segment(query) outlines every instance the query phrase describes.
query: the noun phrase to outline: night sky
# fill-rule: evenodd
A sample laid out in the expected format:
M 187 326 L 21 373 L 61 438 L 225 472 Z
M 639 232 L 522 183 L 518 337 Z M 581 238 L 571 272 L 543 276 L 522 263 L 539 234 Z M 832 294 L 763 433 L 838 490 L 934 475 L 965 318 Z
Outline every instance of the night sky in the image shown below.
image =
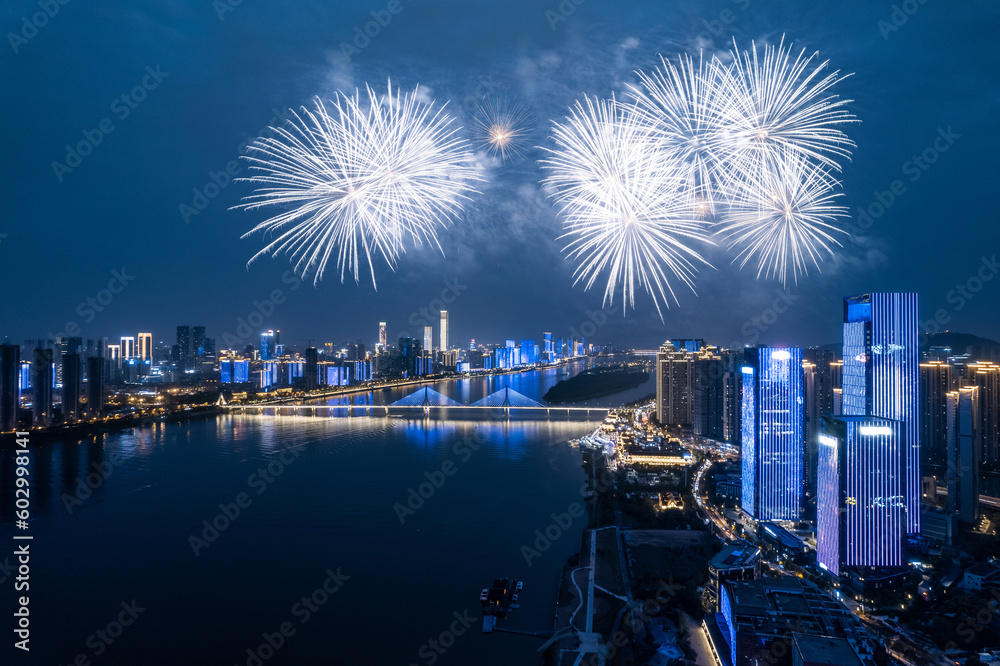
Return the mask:
M 185 0 L 64 4 L 36 30 L 22 20 L 41 11 L 36 1 L 10 0 L 0 10 L 5 37 L 0 52 L 0 124 L 3 128 L 0 333 L 12 342 L 58 334 L 75 321 L 85 338 L 153 332 L 155 341 L 172 342 L 177 324 L 204 325 L 219 342 L 277 288 L 283 296 L 263 328 L 280 328 L 287 344 L 375 338 L 378 320 L 388 321 L 391 338 L 422 325 L 421 307 L 436 311 L 442 291 L 458 283 L 450 314 L 453 344 L 567 334 L 593 318 L 602 323 L 588 341 L 650 347 L 671 336 L 705 338 L 715 342 L 828 343 L 839 341 L 842 296 L 869 291 L 918 291 L 924 321 L 939 311 L 946 328 L 1000 339 L 1000 279 L 993 279 L 1000 247 L 995 200 L 997 184 L 1000 3 L 934 0 L 894 3 L 871 0 L 815 3 L 742 0 L 672 2 L 399 0 L 401 9 L 370 43 L 351 55 L 343 48 L 389 1 L 288 2 Z M 240 148 L 285 109 L 369 82 L 383 89 L 387 78 L 406 89 L 418 84 L 469 128 L 475 100 L 485 93 L 516 99 L 532 107 L 535 127 L 527 146 L 549 145 L 548 125 L 581 95 L 620 96 L 636 69 L 655 66 L 658 54 L 724 50 L 734 35 L 741 48 L 783 35 L 852 75 L 835 88 L 862 122 L 847 129 L 858 148 L 843 172 L 845 198 L 858 228 L 837 255 L 789 290 L 787 311 L 774 319 L 767 313 L 782 286 L 732 265 L 724 252 L 709 253 L 717 269 L 701 271 L 697 295 L 682 291 L 662 323 L 647 295 L 637 295 L 635 311 L 600 313 L 601 293 L 572 286 L 572 265 L 563 258 L 555 209 L 539 186 L 541 150 L 531 149 L 520 162 L 490 167 L 474 201 L 441 239 L 445 256 L 426 248 L 406 253 L 395 273 L 380 265 L 376 292 L 369 281 L 341 283 L 332 271 L 320 285 L 294 284 L 286 257 L 245 264 L 262 240 L 239 238 L 266 214 L 228 210 L 253 191 L 248 183 L 228 184 L 186 221 L 179 210 L 240 155 Z M 77 307 L 107 288 L 114 271 L 125 271 L 128 285 L 99 312 Z M 85 132 L 101 142 L 70 171 L 52 165 L 67 162 L 67 146 L 84 141 Z M 868 225 L 856 211 L 879 203 L 897 179 L 895 201 Z M 120 97 L 145 83 L 141 101 L 126 104 Z M 925 152 L 934 162 L 922 170 L 911 159 Z M 763 335 L 752 318 L 769 320 Z

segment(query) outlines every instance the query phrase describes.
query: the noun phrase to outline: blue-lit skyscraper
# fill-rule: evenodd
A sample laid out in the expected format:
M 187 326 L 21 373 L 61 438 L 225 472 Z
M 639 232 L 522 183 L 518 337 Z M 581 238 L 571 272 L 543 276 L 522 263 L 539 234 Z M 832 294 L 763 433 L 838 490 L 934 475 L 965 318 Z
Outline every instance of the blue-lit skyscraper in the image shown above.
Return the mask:
M 271 360 L 275 358 L 275 338 L 273 330 L 269 330 L 261 334 L 260 343 L 260 360 L 265 361 Z
M 804 417 L 802 354 L 801 348 L 758 348 L 745 349 L 745 363 L 742 369 L 742 510 L 756 521 L 797 520 L 800 516 L 803 487 L 803 439 Z
M 905 522 L 903 445 L 905 441 L 905 425 L 899 421 L 866 416 L 824 417 L 818 440 L 817 527 L 817 561 L 834 575 L 842 575 L 844 567 L 897 567 L 902 565 L 902 546 Z
M 918 298 L 916 293 L 871 293 L 844 299 L 844 324 L 842 394 L 842 413 L 846 416 L 873 416 L 901 421 L 904 425 L 901 453 L 905 470 L 906 532 L 917 535 L 920 531 L 921 478 L 920 473 L 919 416 L 920 412 L 919 385 Z

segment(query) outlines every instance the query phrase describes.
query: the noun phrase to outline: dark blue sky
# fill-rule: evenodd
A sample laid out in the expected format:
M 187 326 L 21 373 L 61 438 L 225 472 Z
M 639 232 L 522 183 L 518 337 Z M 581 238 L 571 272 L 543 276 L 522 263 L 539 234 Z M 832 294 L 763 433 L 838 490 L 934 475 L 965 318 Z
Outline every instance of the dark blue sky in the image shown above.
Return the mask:
M 187 224 L 178 210 L 239 155 L 239 145 L 272 121 L 274 111 L 369 82 L 420 85 L 468 126 L 471 101 L 484 92 L 515 97 L 532 106 L 537 126 L 530 145 L 546 145 L 548 123 L 582 94 L 609 96 L 634 79 L 633 70 L 654 64 L 657 53 L 725 48 L 727 41 L 776 40 L 783 34 L 853 75 L 838 88 L 862 123 L 849 130 L 859 147 L 843 174 L 847 206 L 868 207 L 898 179 L 896 201 L 862 234 L 855 234 L 834 260 L 790 289 L 792 305 L 775 319 L 768 312 L 781 285 L 730 265 L 722 253 L 698 281 L 698 295 L 683 292 L 662 323 L 645 295 L 624 318 L 618 308 L 590 340 L 651 346 L 669 336 L 698 336 L 724 343 L 766 341 L 809 345 L 837 341 L 843 295 L 876 290 L 919 291 L 924 320 L 940 309 L 944 327 L 1000 339 L 1000 279 L 976 283 L 998 269 L 982 262 L 1000 253 L 1000 227 L 993 203 L 997 183 L 1000 3 L 929 0 L 890 31 L 893 3 L 870 0 L 816 3 L 740 0 L 675 2 L 563 1 L 536 2 L 399 0 L 402 9 L 363 50 L 346 59 L 341 47 L 389 1 L 273 2 L 245 0 L 218 16 L 226 0 L 66 3 L 35 32 L 22 21 L 41 10 L 36 2 L 13 0 L 0 10 L 5 38 L 0 50 L 0 126 L 4 129 L 2 172 L 5 206 L 0 225 L 0 334 L 14 341 L 57 333 L 75 321 L 86 338 L 152 331 L 156 340 L 171 341 L 176 324 L 203 324 L 220 340 L 277 288 L 284 298 L 264 326 L 281 328 L 287 342 L 374 340 L 378 320 L 388 320 L 391 335 L 417 329 L 421 307 L 434 309 L 447 279 L 463 285 L 450 305 L 453 341 L 538 337 L 544 329 L 566 336 L 600 306 L 600 293 L 571 286 L 571 265 L 562 258 L 554 209 L 539 188 L 538 150 L 517 164 L 493 169 L 475 202 L 444 236 L 445 258 L 426 249 L 407 253 L 395 274 L 381 268 L 378 287 L 333 279 L 295 289 L 281 279 L 290 266 L 284 257 L 245 265 L 261 241 L 239 237 L 264 215 L 227 210 L 253 190 L 245 183 L 230 184 Z M 106 289 L 115 269 L 135 278 L 98 313 L 77 306 Z M 66 162 L 66 145 L 82 142 L 85 130 L 102 141 L 70 172 L 54 173 L 53 162 Z M 130 107 L 119 98 L 145 82 L 144 99 Z M 929 149 L 935 160 L 924 172 L 907 161 Z M 952 291 L 970 281 L 977 293 Z

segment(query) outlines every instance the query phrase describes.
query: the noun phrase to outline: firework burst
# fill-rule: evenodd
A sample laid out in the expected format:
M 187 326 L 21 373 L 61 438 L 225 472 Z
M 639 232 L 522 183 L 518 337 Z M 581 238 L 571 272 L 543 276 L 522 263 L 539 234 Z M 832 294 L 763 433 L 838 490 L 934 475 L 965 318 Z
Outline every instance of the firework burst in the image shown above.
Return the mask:
M 582 282 L 586 290 L 593 286 L 600 276 L 605 275 L 604 301 L 613 303 L 616 292 L 621 291 L 624 309 L 626 302 L 633 307 L 637 286 L 650 294 L 662 318 L 661 306 L 677 300 L 671 281 L 678 280 L 692 290 L 696 264 L 709 264 L 687 244 L 692 240 L 709 241 L 704 225 L 692 216 L 682 194 L 683 181 L 677 158 L 668 153 L 633 106 L 588 98 L 584 103 L 577 102 L 563 122 L 553 123 L 554 149 L 545 149 L 549 156 L 542 164 L 550 173 L 545 180 L 563 214 L 567 256 L 577 262 L 573 284 Z
M 524 147 L 523 142 L 529 131 L 532 115 L 526 106 L 506 100 L 488 99 L 476 106 L 475 121 L 475 139 L 491 156 L 499 156 L 502 161 L 523 156 Z
M 375 264 L 381 259 L 393 270 L 408 244 L 419 248 L 425 243 L 440 249 L 437 233 L 459 214 L 477 176 L 469 160 L 468 147 L 460 138 L 449 114 L 417 101 L 417 90 L 404 94 L 389 84 L 384 98 L 366 86 L 367 100 L 357 91 L 352 97 L 339 92 L 329 107 L 317 98 L 312 109 L 305 108 L 282 128 L 273 128 L 274 136 L 257 138 L 248 148 L 246 158 L 254 175 L 244 180 L 260 187 L 235 208 L 250 210 L 274 206 L 286 209 L 254 227 L 244 238 L 260 231 L 276 236 L 251 258 L 250 263 L 263 256 L 288 254 L 300 276 L 314 275 L 314 284 L 322 279 L 329 260 L 335 255 L 342 282 L 348 273 L 358 282 L 363 261 L 367 264 L 375 286 Z
M 738 253 L 733 262 L 740 262 L 740 268 L 753 261 L 757 263 L 757 276 L 773 277 L 786 284 L 789 270 L 796 284 L 799 274 L 807 275 L 810 262 L 818 271 L 823 254 L 833 254 L 833 246 L 841 246 L 834 234 L 845 233 L 832 223 L 835 219 L 848 216 L 847 209 L 835 204 L 841 193 L 834 191 L 839 184 L 823 166 L 813 164 L 801 154 L 793 151 L 785 151 L 775 161 L 773 169 L 765 170 L 760 181 L 739 181 L 734 200 L 721 227 L 721 233 L 727 245 Z
M 723 171 L 737 173 L 742 178 L 753 178 L 756 174 L 775 169 L 774 163 L 787 151 L 792 151 L 835 170 L 840 170 L 838 158 L 849 158 L 854 144 L 840 128 L 857 120 L 844 107 L 853 100 L 839 99 L 831 89 L 846 77 L 838 71 L 828 72 L 828 61 L 818 62 L 818 53 L 807 56 L 804 48 L 794 58 L 792 45 L 785 46 L 783 37 L 778 46 L 766 45 L 760 55 L 754 42 L 750 50 L 741 52 L 734 41 L 731 66 L 717 65 L 719 91 L 711 100 L 715 106 L 712 115 L 718 117 L 724 128 L 719 146 L 723 149 L 719 156 Z

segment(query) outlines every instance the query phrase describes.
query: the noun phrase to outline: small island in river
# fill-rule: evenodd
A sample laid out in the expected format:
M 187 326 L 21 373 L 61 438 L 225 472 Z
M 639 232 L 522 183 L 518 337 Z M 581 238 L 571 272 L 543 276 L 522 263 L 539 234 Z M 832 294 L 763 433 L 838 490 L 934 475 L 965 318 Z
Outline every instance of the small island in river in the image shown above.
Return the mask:
M 649 373 L 640 366 L 620 365 L 613 365 L 588 369 L 569 379 L 561 380 L 547 391 L 543 397 L 546 402 L 552 404 L 561 404 L 579 402 L 601 397 L 638 387 L 649 379 Z

